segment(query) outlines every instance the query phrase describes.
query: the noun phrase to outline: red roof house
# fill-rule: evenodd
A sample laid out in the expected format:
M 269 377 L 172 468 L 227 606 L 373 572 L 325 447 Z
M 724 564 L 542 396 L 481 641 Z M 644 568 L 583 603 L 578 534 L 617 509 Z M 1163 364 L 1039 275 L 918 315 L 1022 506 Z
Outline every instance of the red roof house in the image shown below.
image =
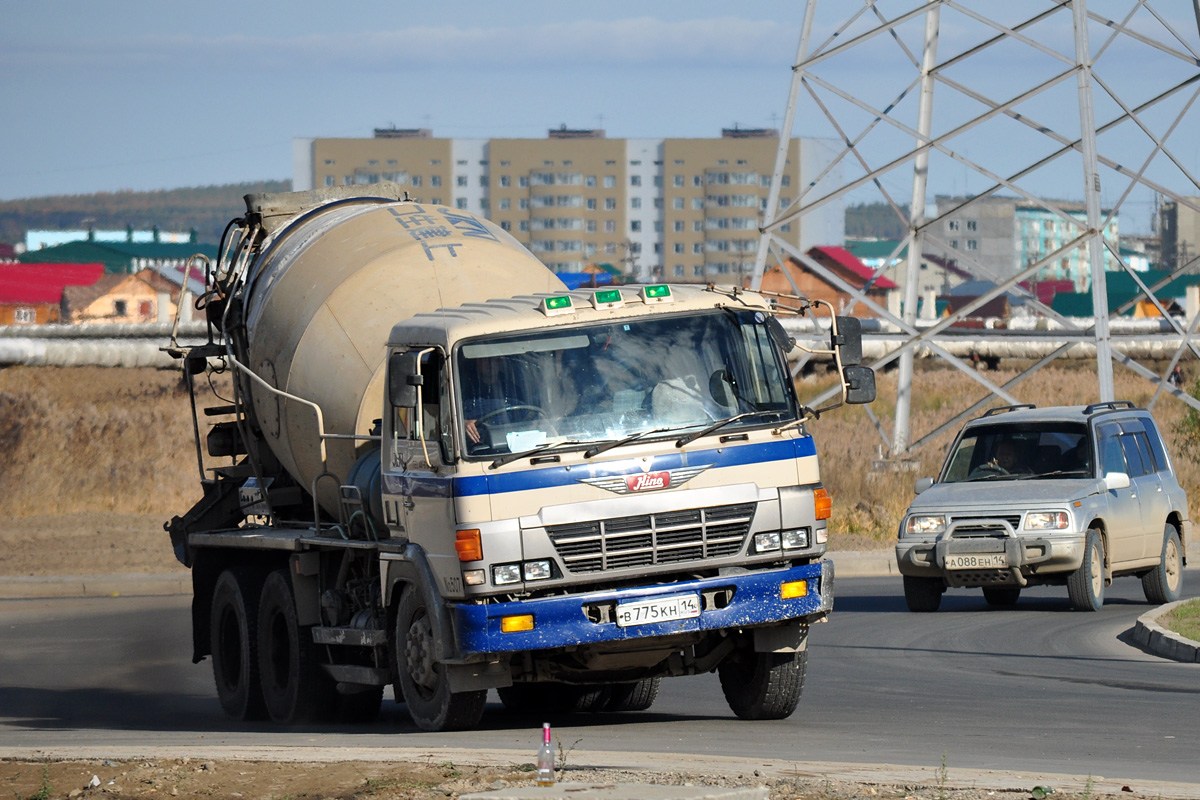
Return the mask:
M 21 324 L 42 324 L 61 321 L 61 303 L 64 291 L 69 286 L 88 286 L 97 282 L 104 273 L 103 264 L 84 264 L 41 263 L 37 264 L 9 263 L 0 263 L 0 325 Z
M 866 288 L 866 295 L 882 307 L 887 307 L 887 294 L 899 288 L 896 283 L 882 276 L 872 279 L 874 272 L 846 249 L 838 246 L 819 246 L 810 249 L 806 255 L 849 285 L 857 289 Z M 765 291 L 792 294 L 798 288 L 802 294 L 813 300 L 823 300 L 829 302 L 839 311 L 845 308 L 851 298 L 850 294 L 841 290 L 833 283 L 795 258 L 788 258 L 786 267 L 795 283 L 795 288 L 778 265 L 765 269 L 760 289 Z M 855 307 L 855 316 L 874 316 L 867 307 L 860 304 Z

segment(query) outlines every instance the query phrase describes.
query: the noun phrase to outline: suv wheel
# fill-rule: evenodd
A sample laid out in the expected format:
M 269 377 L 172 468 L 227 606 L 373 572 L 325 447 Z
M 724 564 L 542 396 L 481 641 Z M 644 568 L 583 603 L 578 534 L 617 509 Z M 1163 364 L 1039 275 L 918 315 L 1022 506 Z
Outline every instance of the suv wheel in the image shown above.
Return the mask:
M 1183 576 L 1181 551 L 1179 535 L 1174 525 L 1168 523 L 1165 527 L 1163 545 L 1159 564 L 1142 578 L 1142 585 L 1147 601 L 1156 604 L 1165 604 L 1179 599 Z
M 1090 529 L 1086 535 L 1084 556 L 1080 567 L 1069 575 L 1067 583 L 1069 600 L 1073 609 L 1083 611 L 1099 611 L 1103 605 L 1105 584 L 1104 569 L 1104 545 L 1099 533 L 1096 529 Z
M 913 612 L 933 612 L 937 610 L 940 604 L 941 596 L 945 589 L 944 582 L 938 578 L 921 577 L 904 575 L 903 582 L 905 599 L 908 609 Z

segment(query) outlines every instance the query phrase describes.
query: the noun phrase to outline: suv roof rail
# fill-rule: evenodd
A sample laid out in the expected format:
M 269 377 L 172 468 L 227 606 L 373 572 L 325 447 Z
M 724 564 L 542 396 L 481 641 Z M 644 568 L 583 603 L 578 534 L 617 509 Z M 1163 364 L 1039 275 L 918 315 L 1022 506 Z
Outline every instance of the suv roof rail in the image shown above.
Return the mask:
M 1005 406 L 988 409 L 981 417 L 984 418 L 999 414 L 1022 409 L 1031 409 L 1036 408 L 1036 404 L 1017 404 L 1015 405 Z
M 1099 410 L 1105 409 L 1110 410 L 1116 410 L 1122 408 L 1132 409 L 1136 408 L 1135 404 L 1127 400 L 1118 400 L 1116 401 L 1107 401 L 1090 404 L 1086 406 L 1083 413 L 1089 415 Z

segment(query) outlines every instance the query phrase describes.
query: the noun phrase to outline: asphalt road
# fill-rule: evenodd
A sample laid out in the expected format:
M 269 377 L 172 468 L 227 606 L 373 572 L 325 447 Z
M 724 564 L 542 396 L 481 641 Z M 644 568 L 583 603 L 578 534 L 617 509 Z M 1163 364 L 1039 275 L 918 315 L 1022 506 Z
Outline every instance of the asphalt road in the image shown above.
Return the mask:
M 816 762 L 851 762 L 1014 770 L 1037 773 L 1103 776 L 1110 779 L 1200 782 L 1200 666 L 1172 662 L 1144 652 L 1127 641 L 1136 618 L 1147 610 L 1138 581 L 1124 578 L 1109 588 L 1109 603 L 1097 614 L 1068 611 L 1065 588 L 1028 589 L 1014 610 L 989 610 L 979 592 L 949 592 L 938 614 L 911 614 L 905 610 L 898 577 L 840 579 L 833 621 L 812 630 L 808 680 L 798 712 L 785 722 L 742 723 L 728 710 L 715 675 L 667 680 L 653 709 L 637 714 L 577 714 L 551 720 L 560 741 L 580 758 L 589 751 L 651 752 Z M 41 748 L 132 749 L 202 746 L 513 749 L 535 751 L 541 720 L 506 712 L 493 696 L 479 730 L 431 735 L 415 730 L 401 707 L 386 699 L 380 722 L 357 728 L 318 727 L 289 729 L 234 723 L 223 716 L 215 699 L 209 663 L 190 664 L 189 597 L 0 600 L 0 756 Z M 1200 570 L 1188 570 L 1187 597 L 1200 591 Z

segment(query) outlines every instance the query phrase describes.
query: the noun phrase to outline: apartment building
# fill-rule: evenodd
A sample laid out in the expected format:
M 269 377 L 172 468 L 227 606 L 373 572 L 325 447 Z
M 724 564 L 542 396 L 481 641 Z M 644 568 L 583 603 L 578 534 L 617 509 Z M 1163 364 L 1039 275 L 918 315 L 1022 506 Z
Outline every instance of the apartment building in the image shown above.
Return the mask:
M 549 130 L 546 139 L 447 139 L 434 137 L 429 129 L 378 129 L 371 139 L 297 139 L 294 143 L 293 185 L 297 189 L 393 181 L 409 188 L 413 199 L 479 213 L 496 222 L 556 272 L 580 272 L 590 265 L 606 263 L 618 267 L 629 280 L 651 280 L 736 282 L 752 271 L 762 216 L 766 209 L 777 151 L 778 131 L 726 129 L 720 138 L 608 139 L 603 130 Z M 812 197 L 820 196 L 823 175 L 837 150 L 832 140 L 793 138 L 780 187 L 780 204 L 786 207 L 803 187 L 815 182 Z M 843 204 L 831 201 L 787 226 L 781 233 L 799 249 L 843 242 Z

